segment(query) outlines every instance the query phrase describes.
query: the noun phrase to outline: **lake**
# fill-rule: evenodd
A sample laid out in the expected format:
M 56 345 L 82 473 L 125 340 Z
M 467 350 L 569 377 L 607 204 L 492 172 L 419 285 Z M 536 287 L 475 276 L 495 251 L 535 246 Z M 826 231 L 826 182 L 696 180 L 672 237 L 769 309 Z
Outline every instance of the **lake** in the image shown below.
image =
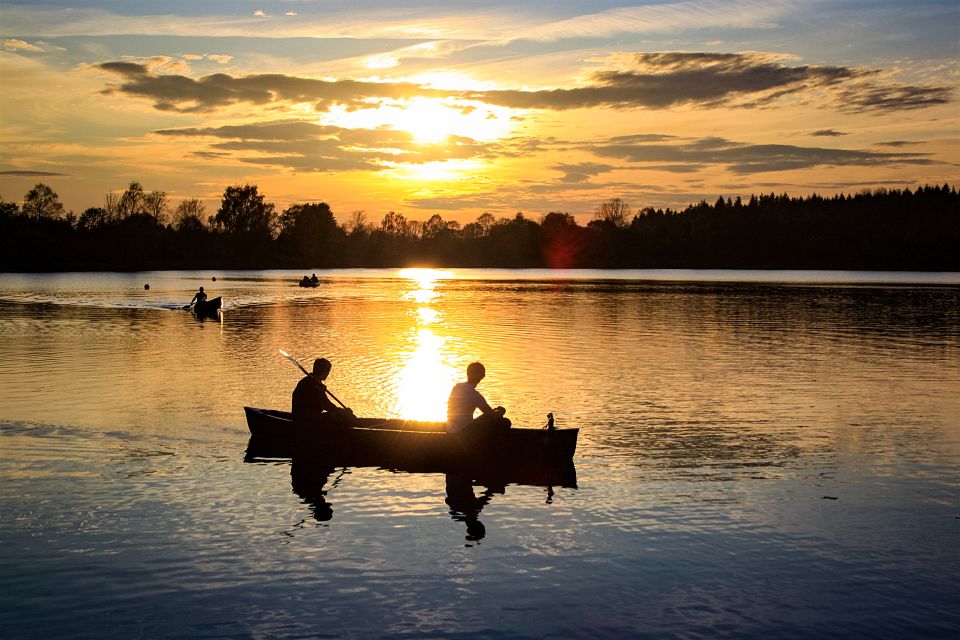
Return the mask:
M 197 638 L 432 637 L 509 638 L 953 638 L 960 626 L 960 274 L 684 271 L 575 272 L 424 269 L 323 271 L 318 288 L 298 288 L 299 272 L 163 272 L 112 274 L 0 274 L 0 625 L 4 637 Z M 469 517 L 444 474 L 413 474 L 374 468 L 340 468 L 308 488 L 293 486 L 289 461 L 243 462 L 248 436 L 242 406 L 287 409 L 300 374 L 279 348 L 306 362 L 323 355 L 334 363 L 328 387 L 359 415 L 443 420 L 447 395 L 470 361 L 483 361 L 488 375 L 478 389 L 519 426 L 540 427 L 552 411 L 559 427 L 580 427 L 575 484 L 465 487 L 478 512 Z M 225 300 L 222 319 L 201 321 L 181 309 L 200 285 Z

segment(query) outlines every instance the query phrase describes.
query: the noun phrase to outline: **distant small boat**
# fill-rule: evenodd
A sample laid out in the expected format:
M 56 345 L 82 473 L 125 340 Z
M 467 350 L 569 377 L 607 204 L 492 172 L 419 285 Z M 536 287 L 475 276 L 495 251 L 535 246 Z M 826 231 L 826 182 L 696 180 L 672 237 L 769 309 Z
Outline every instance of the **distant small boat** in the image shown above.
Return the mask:
M 216 317 L 222 305 L 222 297 L 217 297 L 210 300 L 199 301 L 194 305 L 192 310 L 195 315 L 200 318 L 211 317 Z
M 298 283 L 300 287 L 304 287 L 313 288 L 317 287 L 319 285 L 319 281 L 313 281 L 308 279 L 306 280 L 302 280 Z
M 443 472 L 457 472 L 465 469 L 502 470 L 572 465 L 579 429 L 544 429 L 510 428 L 503 431 L 475 436 L 446 433 L 443 422 L 424 422 L 395 419 L 359 418 L 352 426 L 319 423 L 305 425 L 295 424 L 290 412 L 244 407 L 251 436 L 247 453 L 249 458 L 282 458 L 332 460 L 348 466 L 378 466 L 388 468 Z

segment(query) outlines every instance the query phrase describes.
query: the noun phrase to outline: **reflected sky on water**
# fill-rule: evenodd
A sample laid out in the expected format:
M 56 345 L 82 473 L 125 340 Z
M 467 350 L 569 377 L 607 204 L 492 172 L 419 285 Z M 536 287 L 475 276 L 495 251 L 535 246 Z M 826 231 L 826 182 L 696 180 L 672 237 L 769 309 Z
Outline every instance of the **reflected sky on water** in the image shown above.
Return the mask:
M 302 273 L 272 272 L 0 275 L 0 621 L 7 637 L 32 637 L 38 620 L 55 636 L 152 637 L 474 636 L 493 637 L 949 637 L 958 627 L 960 480 L 960 281 L 957 275 L 674 272 L 324 271 L 315 290 L 295 286 Z M 300 374 L 278 349 L 302 359 L 324 356 L 334 362 L 329 387 L 360 415 L 442 420 L 450 387 L 474 359 L 488 367 L 480 390 L 519 426 L 540 427 L 552 411 L 559 425 L 580 427 L 575 483 L 497 482 L 369 468 L 294 469 L 288 462 L 244 464 L 244 405 L 286 409 Z M 180 310 L 200 285 L 225 301 L 222 321 L 201 321 Z

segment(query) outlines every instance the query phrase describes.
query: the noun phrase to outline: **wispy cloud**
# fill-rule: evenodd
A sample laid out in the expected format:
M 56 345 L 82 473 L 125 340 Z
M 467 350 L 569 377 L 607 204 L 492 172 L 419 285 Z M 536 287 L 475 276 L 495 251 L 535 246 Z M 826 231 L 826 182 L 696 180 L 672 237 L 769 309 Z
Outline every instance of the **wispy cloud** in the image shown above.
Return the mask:
M 658 2 L 636 7 L 624 7 L 571 17 L 566 19 L 550 22 L 527 29 L 523 34 L 513 33 L 511 37 L 538 40 L 554 40 L 570 38 L 596 38 L 628 33 L 658 33 L 721 27 L 734 28 L 773 28 L 779 20 L 793 12 L 796 3 L 779 0 L 761 1 L 708 0 L 695 2 Z
M 0 177 L 44 177 L 65 176 L 70 174 L 54 172 L 27 170 L 8 170 L 4 171 L 0 171 Z
M 0 42 L 0 48 L 6 51 L 22 51 L 38 53 L 46 51 L 43 47 L 15 38 L 9 38 Z
M 559 180 L 564 183 L 577 184 L 586 182 L 593 177 L 616 169 L 616 167 L 606 164 L 584 162 L 575 164 L 559 164 L 550 168 L 555 170 L 560 171 L 564 174 Z
M 398 164 L 418 164 L 482 156 L 490 153 L 487 146 L 465 137 L 455 137 L 442 144 L 426 145 L 417 142 L 410 133 L 391 129 L 352 129 L 320 125 L 300 120 L 291 120 L 216 127 L 168 129 L 155 131 L 159 136 L 200 139 L 208 147 L 195 153 L 229 154 L 233 159 L 250 164 L 277 166 L 304 172 L 376 171 Z
M 552 41 L 575 38 L 593 38 L 630 33 L 660 33 L 713 28 L 769 28 L 795 12 L 798 3 L 784 0 L 707 0 L 695 2 L 663 2 L 577 14 L 560 4 L 544 11 L 535 5 L 465 8 L 452 5 L 443 9 L 430 4 L 406 6 L 402 10 L 375 7 L 360 11 L 347 7 L 340 9 L 324 6 L 323 10 L 311 10 L 307 3 L 302 10 L 284 12 L 285 16 L 296 16 L 298 20 L 264 20 L 272 16 L 263 8 L 242 16 L 228 11 L 203 15 L 138 14 L 132 8 L 123 14 L 97 8 L 48 9 L 26 5 L 5 7 L 2 32 L 13 35 L 29 33 L 44 36 L 92 36 L 136 34 L 174 36 L 243 37 L 277 36 L 328 38 L 332 37 L 433 39 L 444 38 L 491 42 L 523 40 Z

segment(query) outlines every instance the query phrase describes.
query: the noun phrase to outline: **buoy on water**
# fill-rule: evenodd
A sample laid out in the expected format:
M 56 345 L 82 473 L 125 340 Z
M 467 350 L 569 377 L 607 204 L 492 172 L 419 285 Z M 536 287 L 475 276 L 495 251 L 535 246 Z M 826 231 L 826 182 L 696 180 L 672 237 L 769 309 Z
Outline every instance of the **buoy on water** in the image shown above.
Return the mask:
M 148 290 L 150 289 L 150 285 L 148 284 L 144 284 L 144 290 Z
M 211 279 L 212 281 L 216 281 L 217 279 L 214 275 Z

